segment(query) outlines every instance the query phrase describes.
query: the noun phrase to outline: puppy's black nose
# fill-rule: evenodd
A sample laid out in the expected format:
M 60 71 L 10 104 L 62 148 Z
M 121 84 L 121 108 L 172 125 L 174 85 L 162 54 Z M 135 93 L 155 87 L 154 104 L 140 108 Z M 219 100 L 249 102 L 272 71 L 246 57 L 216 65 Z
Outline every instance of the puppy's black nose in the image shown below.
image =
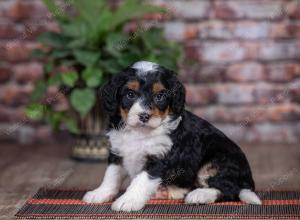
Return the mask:
M 145 122 L 149 121 L 150 117 L 150 115 L 146 113 L 140 113 L 139 116 L 139 120 L 144 123 L 147 123 Z

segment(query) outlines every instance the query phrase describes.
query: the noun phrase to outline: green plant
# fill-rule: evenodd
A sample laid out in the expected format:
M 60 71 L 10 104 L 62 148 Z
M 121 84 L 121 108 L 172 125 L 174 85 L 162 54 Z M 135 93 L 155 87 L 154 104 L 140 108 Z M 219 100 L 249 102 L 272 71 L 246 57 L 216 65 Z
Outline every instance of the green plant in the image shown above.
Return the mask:
M 166 13 L 163 9 L 157 6 L 147 5 L 138 0 L 125 0 L 118 7 L 113 9 L 107 1 L 89 0 L 64 0 L 65 3 L 71 2 L 76 15 L 70 15 L 63 10 L 54 0 L 43 0 L 58 23 L 60 28 L 60 32 L 48 32 L 43 34 L 39 37 L 39 41 L 44 45 L 46 49 L 35 51 L 33 55 L 44 60 L 46 64 L 44 68 L 44 78 L 36 83 L 31 99 L 32 103 L 25 109 L 29 118 L 36 120 L 44 119 L 55 128 L 59 128 L 62 123 L 73 133 L 78 133 L 78 119 L 83 118 L 89 113 L 96 103 L 96 91 L 114 74 L 131 64 L 139 60 L 147 60 L 160 63 L 170 68 L 176 68 L 178 59 L 181 52 L 180 48 L 177 43 L 169 42 L 164 39 L 162 30 L 158 28 L 153 28 L 136 32 L 128 32 L 124 31 L 125 24 L 132 20 L 136 20 L 143 17 L 146 13 Z M 69 102 L 69 109 L 62 111 L 55 110 L 50 103 L 41 102 L 47 91 L 49 86 L 56 86 L 66 89 L 64 94 L 67 98 Z

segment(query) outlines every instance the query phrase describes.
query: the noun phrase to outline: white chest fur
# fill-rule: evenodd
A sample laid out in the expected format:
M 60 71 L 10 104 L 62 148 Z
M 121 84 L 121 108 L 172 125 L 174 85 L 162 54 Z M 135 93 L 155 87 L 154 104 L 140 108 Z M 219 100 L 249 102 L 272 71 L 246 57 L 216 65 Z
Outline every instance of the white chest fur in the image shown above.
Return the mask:
M 164 156 L 171 148 L 173 144 L 169 134 L 173 130 L 175 130 L 181 121 L 181 117 L 179 117 L 175 120 L 171 120 L 168 116 L 162 124 L 162 125 L 153 130 L 149 130 L 141 128 L 134 129 L 127 127 L 117 130 L 111 130 L 108 134 L 111 143 L 112 151 L 123 158 L 123 165 L 131 178 L 135 177 L 143 168 L 146 161 L 146 157 L 151 155 L 155 156 L 160 157 Z
M 168 134 L 162 131 L 158 132 L 151 131 L 135 130 L 126 128 L 121 130 L 113 130 L 108 133 L 111 143 L 112 147 L 112 151 L 123 158 L 123 164 L 129 175 L 132 178 L 138 174 L 142 169 L 145 163 L 146 156 L 150 155 L 154 155 L 159 157 L 162 156 L 170 150 L 172 146 L 172 142 Z

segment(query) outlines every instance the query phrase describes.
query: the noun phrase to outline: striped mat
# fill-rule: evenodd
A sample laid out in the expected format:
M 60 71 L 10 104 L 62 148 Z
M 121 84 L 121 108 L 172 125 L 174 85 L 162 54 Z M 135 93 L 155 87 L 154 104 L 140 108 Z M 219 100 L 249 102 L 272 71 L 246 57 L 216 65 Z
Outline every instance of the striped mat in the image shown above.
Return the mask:
M 84 190 L 66 190 L 40 189 L 33 197 L 29 199 L 16 215 L 17 218 L 34 219 L 34 218 L 55 219 L 72 219 L 76 218 L 87 219 L 105 219 L 128 218 L 126 219 L 147 218 L 157 219 L 166 218 L 181 218 L 230 219 L 265 219 L 269 218 L 286 219 L 300 219 L 300 191 L 262 191 L 258 192 L 259 197 L 263 199 L 263 205 L 259 206 L 255 205 L 249 205 L 239 202 L 225 202 L 206 205 L 190 205 L 184 204 L 182 200 L 172 200 L 156 199 L 150 200 L 144 209 L 136 212 L 129 213 L 112 211 L 110 208 L 111 203 L 93 204 L 87 204 L 81 201 L 81 199 L 86 191 Z

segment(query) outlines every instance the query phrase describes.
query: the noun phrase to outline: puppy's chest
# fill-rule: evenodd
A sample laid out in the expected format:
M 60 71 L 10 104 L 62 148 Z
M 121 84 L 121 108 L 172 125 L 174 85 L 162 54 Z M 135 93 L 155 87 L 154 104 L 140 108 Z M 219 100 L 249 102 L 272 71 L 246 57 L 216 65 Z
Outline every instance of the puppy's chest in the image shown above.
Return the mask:
M 148 156 L 153 156 L 162 157 L 170 150 L 172 146 L 172 142 L 169 135 L 161 133 L 155 134 L 138 131 L 117 131 L 113 130 L 108 133 L 111 143 L 113 152 L 122 157 L 124 167 L 128 173 L 131 178 L 137 175 L 143 168 L 146 162 Z

